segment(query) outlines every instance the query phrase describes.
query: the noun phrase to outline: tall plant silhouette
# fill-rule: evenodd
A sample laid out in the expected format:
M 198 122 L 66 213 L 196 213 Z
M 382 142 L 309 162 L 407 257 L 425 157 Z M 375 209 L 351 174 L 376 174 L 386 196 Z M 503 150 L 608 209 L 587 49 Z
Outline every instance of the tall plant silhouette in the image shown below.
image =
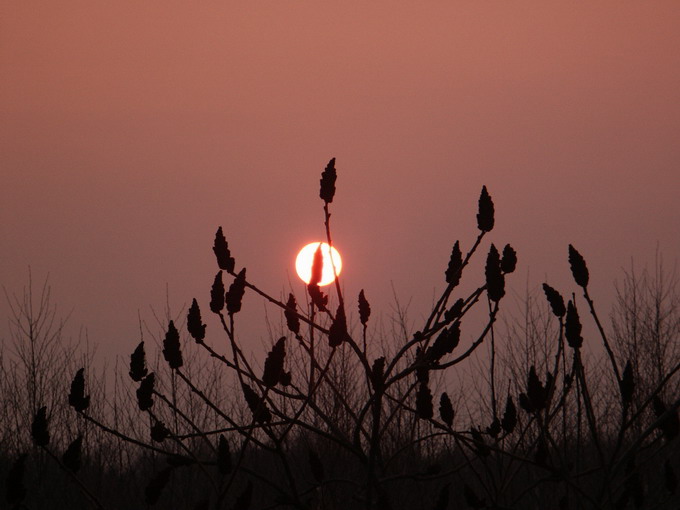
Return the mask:
M 466 250 L 460 240 L 454 242 L 448 262 L 442 261 L 442 289 L 431 310 L 414 333 L 370 346 L 371 307 L 364 289 L 350 301 L 338 277 L 328 293 L 319 284 L 324 262 L 318 250 L 304 297 L 290 293 L 284 302 L 258 285 L 233 254 L 222 227 L 218 227 L 212 247 L 218 267 L 205 291 L 210 300 L 192 297 L 185 324 L 169 319 L 160 348 L 165 365 L 151 367 L 143 341 L 133 352 L 128 363 L 144 437 L 107 424 L 106 418 L 89 412 L 90 399 L 82 369 L 76 372 L 67 401 L 82 420 L 159 460 L 153 470 L 139 473 L 145 479 L 144 505 L 168 505 L 170 487 L 190 478 L 199 495 L 191 504 L 198 508 L 430 508 L 441 510 L 461 504 L 473 508 L 623 508 L 630 503 L 638 508 L 670 505 L 675 500 L 677 462 L 669 453 L 677 450 L 679 400 L 664 390 L 680 369 L 674 365 L 658 383 L 643 395 L 630 360 L 618 360 L 588 290 L 589 274 L 584 257 L 570 244 L 567 254 L 574 280 L 583 297 L 567 299 L 547 283 L 543 287 L 553 318 L 546 360 L 523 367 L 507 381 L 497 365 L 497 320 L 506 295 L 506 281 L 515 270 L 519 258 L 511 245 L 487 242 L 495 224 L 495 207 L 488 189 L 481 188 L 476 215 L 478 234 Z M 245 293 L 254 293 L 280 309 L 287 333 L 276 337 L 264 359 L 255 363 L 237 333 Z M 476 403 L 450 389 L 452 377 L 483 345 L 488 347 L 488 394 Z M 607 356 L 596 385 L 584 355 L 583 311 L 591 314 Z M 211 375 L 192 370 L 190 360 L 198 349 L 218 364 L 214 368 L 230 375 L 230 401 L 220 400 L 209 390 Z M 320 176 L 325 241 L 332 246 L 331 210 L 338 178 L 335 159 L 331 159 Z M 35 445 L 49 449 L 48 409 L 38 409 L 32 427 Z M 78 479 L 80 435 L 57 462 Z M 483 274 L 469 274 L 470 261 L 480 251 L 486 251 Z M 197 406 L 214 417 L 211 428 L 197 418 Z M 488 310 L 481 324 L 470 318 L 475 307 Z M 460 291 L 463 278 L 478 282 L 467 294 Z M 14 478 L 22 477 L 22 458 L 11 471 Z M 7 493 L 12 502 L 20 501 L 22 492 Z M 357 328 L 348 319 L 357 314 Z

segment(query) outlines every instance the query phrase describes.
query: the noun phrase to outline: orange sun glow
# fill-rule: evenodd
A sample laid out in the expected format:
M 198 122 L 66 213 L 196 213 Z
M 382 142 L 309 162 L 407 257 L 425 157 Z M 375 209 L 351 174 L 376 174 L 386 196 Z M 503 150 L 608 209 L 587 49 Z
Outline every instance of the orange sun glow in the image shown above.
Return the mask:
M 342 267 L 342 261 L 339 253 L 334 247 L 330 247 L 327 243 L 314 242 L 306 245 L 300 251 L 297 256 L 295 264 L 296 271 L 298 275 L 305 283 L 309 283 L 311 278 L 313 261 L 316 250 L 321 244 L 321 251 L 323 258 L 323 268 L 319 286 L 327 285 L 333 282 L 336 275 L 340 274 Z

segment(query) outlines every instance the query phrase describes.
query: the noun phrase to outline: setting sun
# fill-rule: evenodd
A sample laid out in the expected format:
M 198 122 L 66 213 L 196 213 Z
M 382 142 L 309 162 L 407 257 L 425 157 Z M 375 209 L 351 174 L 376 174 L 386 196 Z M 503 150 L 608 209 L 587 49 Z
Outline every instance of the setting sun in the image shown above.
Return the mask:
M 336 275 L 340 274 L 342 267 L 342 261 L 339 253 L 334 247 L 330 247 L 327 243 L 314 242 L 306 245 L 300 251 L 297 256 L 295 264 L 296 271 L 299 277 L 306 283 L 310 282 L 314 257 L 317 248 L 321 245 L 321 250 L 323 257 L 323 267 L 321 279 L 319 283 L 320 286 L 327 285 L 333 282 Z M 335 267 L 335 276 L 333 267 Z

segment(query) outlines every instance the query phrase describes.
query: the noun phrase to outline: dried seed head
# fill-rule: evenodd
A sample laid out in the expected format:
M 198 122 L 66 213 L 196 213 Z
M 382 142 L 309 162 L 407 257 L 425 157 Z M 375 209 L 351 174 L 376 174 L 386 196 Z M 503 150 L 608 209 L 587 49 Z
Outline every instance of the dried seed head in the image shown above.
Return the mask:
M 430 368 L 428 366 L 424 366 L 420 365 L 416 370 L 416 378 L 418 382 L 426 384 L 429 383 L 429 372 Z
M 454 410 L 450 399 L 447 393 L 443 392 L 440 398 L 439 412 L 442 420 L 448 427 L 451 427 L 453 422 L 454 416 Z
M 508 434 L 512 433 L 517 425 L 517 411 L 511 396 L 508 396 L 505 409 L 504 414 L 501 421 L 501 425 L 504 431 Z
M 505 280 L 500 265 L 500 256 L 495 246 L 491 244 L 486 263 L 485 272 L 488 297 L 495 302 L 499 302 L 501 298 L 505 295 Z
M 570 347 L 574 349 L 578 349 L 582 346 L 583 340 L 581 333 L 582 327 L 577 310 L 573 302 L 570 299 L 567 306 L 565 325 L 565 336 Z
M 463 299 L 459 298 L 445 313 L 445 321 L 450 322 L 460 317 L 461 317 L 462 313 L 465 303 Z
M 417 367 L 415 371 L 416 375 L 416 378 L 418 382 L 427 384 L 429 381 L 429 362 L 427 359 L 427 353 L 423 353 L 423 351 L 419 345 L 416 349 L 416 358 L 414 363 Z M 415 337 L 421 332 L 417 332 L 414 336 Z
M 284 372 L 286 371 L 282 372 L 278 382 L 282 385 L 280 386 L 286 387 L 290 385 L 291 383 L 292 378 L 291 373 L 290 371 L 286 372 Z
M 632 401 L 635 385 L 633 370 L 629 359 L 625 366 L 620 383 L 619 383 L 622 400 L 624 406 L 629 405 Z
M 317 284 L 311 283 L 307 285 L 308 292 L 313 304 L 321 311 L 325 311 L 328 303 L 328 296 L 324 295 L 320 288 Z
M 485 186 L 483 186 L 480 196 L 478 206 L 478 212 L 477 217 L 478 229 L 483 232 L 488 232 L 492 230 L 494 226 L 494 204 Z
M 335 158 L 332 158 L 322 173 L 320 181 L 320 198 L 327 204 L 332 202 L 336 191 L 335 184 L 337 177 L 335 166 Z
M 161 422 L 157 420 L 152 426 L 150 430 L 151 439 L 156 442 L 161 442 L 169 436 L 170 432 L 165 425 Z
M 130 360 L 130 370 L 129 374 L 132 379 L 137 382 L 141 381 L 147 374 L 148 371 L 146 366 L 144 346 L 144 342 L 141 341 L 132 354 Z
M 70 443 L 67 449 L 62 456 L 62 461 L 65 467 L 71 471 L 75 473 L 80 469 L 81 465 L 81 456 L 82 436 L 78 436 L 74 441 Z
M 544 387 L 537 375 L 534 365 L 531 365 L 527 381 L 527 396 L 533 410 L 537 411 L 545 408 L 547 403 L 547 387 Z
M 329 329 L 328 339 L 329 337 L 329 345 L 332 347 L 337 347 L 349 339 L 344 309 L 342 305 L 340 305 L 337 310 L 335 318 Z
M 228 313 L 233 314 L 237 313 L 241 310 L 242 300 L 245 291 L 246 275 L 246 270 L 244 267 L 238 274 L 230 286 L 228 291 L 226 294 L 226 304 Z
M 570 244 L 569 247 L 569 257 L 568 257 L 574 279 L 577 284 L 585 289 L 587 287 L 589 279 L 589 273 L 584 259 L 576 249 Z
M 167 333 L 163 342 L 163 352 L 164 359 L 168 362 L 171 369 L 176 369 L 183 366 L 183 360 L 180 347 L 179 333 L 174 324 L 173 320 L 170 319 Z
M 225 270 L 230 273 L 233 273 L 235 265 L 235 261 L 233 257 L 231 257 L 227 242 L 223 234 L 221 225 L 217 230 L 214 242 L 213 250 L 216 256 L 218 265 L 221 270 Z
M 48 429 L 48 420 L 46 414 L 46 407 L 42 406 L 37 412 L 32 423 L 31 432 L 33 441 L 36 446 L 44 447 L 49 444 L 50 436 Z
M 272 348 L 265 361 L 264 367 L 264 371 L 262 379 L 263 384 L 267 387 L 273 387 L 279 383 L 283 370 L 285 354 L 285 343 L 286 337 L 281 337 Z
M 461 276 L 463 263 L 461 249 L 460 251 L 459 241 L 456 241 L 452 249 L 452 251 L 447 269 L 445 273 L 446 282 L 450 285 L 454 287 L 459 284 Z
M 521 392 L 519 396 L 519 401 L 520 407 L 521 407 L 528 413 L 532 414 L 535 410 L 532 405 L 526 393 Z
M 253 415 L 254 420 L 259 423 L 266 423 L 271 421 L 272 417 L 264 401 L 252 388 L 245 383 L 242 383 L 242 388 L 246 401 Z
M 71 384 L 71 389 L 69 395 L 69 405 L 73 407 L 77 412 L 81 412 L 85 410 L 89 407 L 90 397 L 84 394 L 85 389 L 84 372 L 84 368 L 80 368 L 77 372 Z
M 284 310 L 284 315 L 286 319 L 288 329 L 296 335 L 300 334 L 299 333 L 300 327 L 300 322 L 296 312 L 297 307 L 295 298 L 293 294 L 289 293 L 288 301 Z
M 153 372 L 147 375 L 141 382 L 139 387 L 136 391 L 137 401 L 138 399 L 138 405 L 141 411 L 145 411 L 149 409 L 153 406 L 153 398 L 152 398 L 155 380 L 155 376 Z
M 420 383 L 416 396 L 416 412 L 418 417 L 422 419 L 431 419 L 433 416 L 433 408 L 432 395 L 426 383 Z
M 365 297 L 364 290 L 362 289 L 359 294 L 358 301 L 358 305 L 360 320 L 361 324 L 365 327 L 370 316 L 371 311 L 370 306 L 368 302 Z
M 376 359 L 373 363 L 371 369 L 371 381 L 375 390 L 383 389 L 382 388 L 384 384 L 384 377 L 385 357 L 383 356 Z
M 323 255 L 321 245 L 321 243 L 319 243 L 314 253 L 311 271 L 309 285 L 314 284 L 318 285 L 322 279 L 324 264 Z
M 501 269 L 504 273 L 508 274 L 514 272 L 516 268 L 517 260 L 517 256 L 515 250 L 508 244 L 506 244 L 503 250 L 502 258 L 500 263 Z
M 429 361 L 438 361 L 446 354 L 452 353 L 455 348 L 458 344 L 460 339 L 460 325 L 459 321 L 455 321 L 449 328 L 444 328 L 435 340 L 432 346 L 429 348 L 426 356 Z
M 486 433 L 492 437 L 497 438 L 500 433 L 502 429 L 500 421 L 497 417 L 494 417 L 494 418 L 492 422 L 486 429 Z
M 543 289 L 547 299 L 551 307 L 553 314 L 557 317 L 563 317 L 566 312 L 564 301 L 562 297 L 559 292 L 547 284 L 545 282 L 543 285 Z
M 187 319 L 187 328 L 190 334 L 198 344 L 202 343 L 205 337 L 206 325 L 202 323 L 202 319 L 199 306 L 196 299 L 194 298 L 191 306 L 188 312 Z
M 210 308 L 213 313 L 219 314 L 223 310 L 225 303 L 225 290 L 222 277 L 222 271 L 220 270 L 216 275 L 211 290 L 211 295 Z

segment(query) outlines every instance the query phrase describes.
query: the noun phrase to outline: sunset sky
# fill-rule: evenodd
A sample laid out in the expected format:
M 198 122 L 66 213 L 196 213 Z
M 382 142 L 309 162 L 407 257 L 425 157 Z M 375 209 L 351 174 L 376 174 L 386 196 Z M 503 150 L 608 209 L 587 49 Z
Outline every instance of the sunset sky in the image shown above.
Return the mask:
M 217 269 L 211 247 L 217 226 L 223 227 L 238 268 L 246 266 L 249 279 L 278 297 L 293 288 L 303 296 L 293 265 L 297 249 L 324 236 L 318 177 L 330 158 L 337 157 L 338 183 L 331 214 L 335 242 L 344 257 L 343 284 L 353 304 L 362 287 L 374 310 L 388 320 L 393 308 L 392 285 L 414 321 L 427 311 L 435 292 L 442 290 L 450 249 L 458 238 L 464 250 L 475 240 L 477 198 L 486 184 L 496 205 L 496 227 L 489 237 L 496 245 L 512 244 L 520 259 L 512 284 L 518 296 L 547 280 L 566 294 L 576 289 L 569 276 L 567 245 L 573 242 L 589 263 L 594 296 L 606 310 L 623 267 L 652 265 L 657 247 L 670 269 L 680 253 L 680 5 L 677 1 L 624 2 L 292 1 L 117 2 L 28 1 L 0 3 L 0 282 L 10 294 L 21 293 L 31 267 L 36 286 L 48 275 L 60 316 L 70 313 L 70 335 L 83 328 L 104 356 L 129 353 L 139 341 L 138 313 L 155 328 L 151 306 L 163 316 L 167 294 L 174 313 L 198 297 L 207 317 L 210 285 Z M 269 342 L 260 299 L 246 301 L 247 343 Z M 0 338 L 7 339 L 7 306 L 2 295 Z M 484 275 L 476 265 L 467 281 L 477 284 Z M 511 294 L 506 307 L 517 306 Z

